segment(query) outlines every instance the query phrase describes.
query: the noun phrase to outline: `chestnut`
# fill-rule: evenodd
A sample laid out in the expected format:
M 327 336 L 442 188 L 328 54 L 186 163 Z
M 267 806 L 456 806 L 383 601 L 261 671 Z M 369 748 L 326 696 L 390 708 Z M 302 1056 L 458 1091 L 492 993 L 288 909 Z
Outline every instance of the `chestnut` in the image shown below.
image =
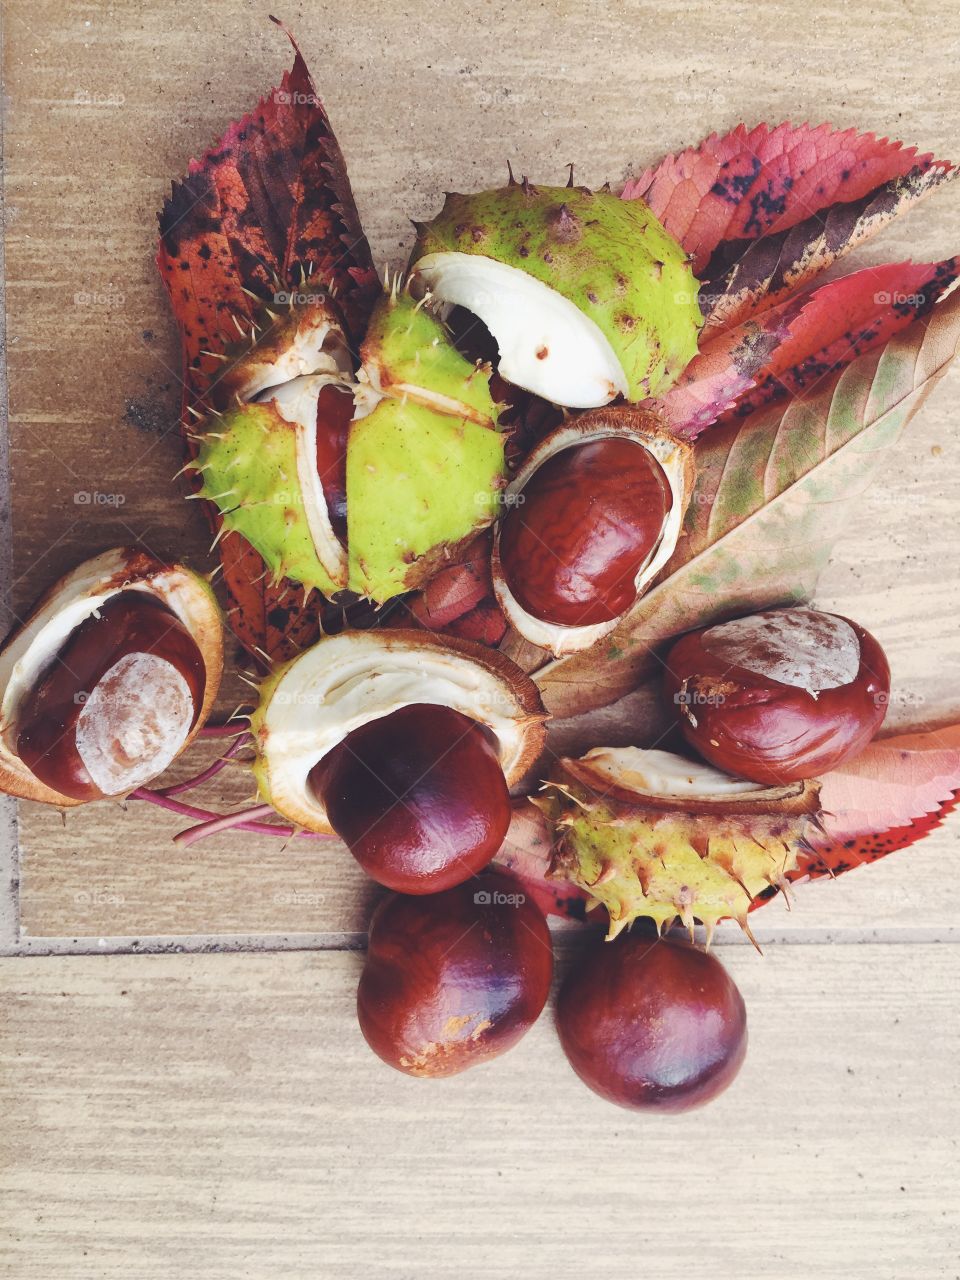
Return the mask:
M 739 990 L 716 957 L 683 941 L 638 930 L 613 942 L 596 941 L 565 980 L 557 1003 L 557 1023 L 562 1046 L 573 1068 L 588 1087 L 615 1104 L 631 1109 L 676 1112 L 692 1109 L 714 1098 L 732 1082 L 744 1059 L 747 1041 L 746 1010 Z
M 412 1076 L 450 1076 L 507 1051 L 520 1039 L 539 1017 L 549 994 L 553 961 L 550 933 L 540 909 L 521 892 L 519 882 L 502 872 L 489 872 L 430 897 L 391 896 L 378 907 L 370 926 L 367 956 L 358 989 L 357 1005 L 360 1028 L 370 1047 L 388 1064 Z
M 72 630 L 23 698 L 17 714 L 16 739 L 17 755 L 37 779 L 60 794 L 79 801 L 124 794 L 163 772 L 183 747 L 203 708 L 207 669 L 198 644 L 174 611 L 155 595 L 136 589 L 116 592 Z
M 308 781 L 316 800 L 325 808 L 329 823 L 371 877 L 390 888 L 413 894 L 433 893 L 465 881 L 487 865 L 502 845 L 512 816 L 509 792 L 492 734 L 478 722 L 446 705 L 415 703 L 375 719 L 352 731 L 311 769 Z
M 521 607 L 534 618 L 552 624 L 575 627 L 604 623 L 616 619 L 632 605 L 637 593 L 636 579 L 660 540 L 663 526 L 672 505 L 671 489 L 662 467 L 642 444 L 625 436 L 606 436 L 553 453 L 535 472 L 501 520 L 500 561 L 506 584 Z
M 688 634 L 675 643 L 666 657 L 665 695 L 678 706 L 683 733 L 690 745 L 711 763 L 729 773 L 761 783 L 778 785 L 819 776 L 864 749 L 884 720 L 889 698 L 891 672 L 881 646 L 866 630 L 846 618 L 805 608 L 793 608 L 763 612 Z
M 320 387 L 317 402 L 316 462 L 332 530 L 344 545 L 347 538 L 346 483 L 346 461 L 347 439 L 354 412 L 353 397 L 346 394 L 339 384 L 329 383 Z

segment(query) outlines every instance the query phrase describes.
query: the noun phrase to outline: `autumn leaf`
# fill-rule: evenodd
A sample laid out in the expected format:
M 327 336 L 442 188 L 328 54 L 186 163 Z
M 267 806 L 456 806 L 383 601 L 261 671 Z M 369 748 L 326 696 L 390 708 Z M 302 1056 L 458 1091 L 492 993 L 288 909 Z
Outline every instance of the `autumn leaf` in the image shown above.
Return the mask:
M 915 148 L 851 129 L 840 131 L 827 124 L 794 126 L 786 122 L 776 126 L 761 124 L 751 129 L 741 124 L 723 137 L 713 133 L 698 146 L 667 157 L 623 188 L 623 199 L 642 198 L 692 258 L 694 273 L 701 279 L 712 279 L 711 262 L 722 246 L 782 233 L 832 205 L 859 201 L 885 184 L 914 172 L 946 167 L 929 154 L 918 156 Z
M 648 402 L 665 418 L 675 433 L 691 441 L 716 420 L 739 419 L 776 400 L 803 393 L 865 352 L 879 346 L 918 317 L 925 315 L 958 276 L 957 258 L 931 264 L 901 263 L 870 267 L 800 295 L 705 342 L 674 388 L 661 398 Z
M 773 407 L 743 422 L 708 432 L 697 445 L 698 478 L 684 531 L 676 553 L 653 589 L 641 598 L 609 637 L 590 649 L 543 665 L 534 676 L 549 711 L 557 717 L 569 717 L 612 702 L 628 693 L 658 662 L 658 646 L 683 631 L 767 607 L 809 600 L 848 511 L 882 467 L 889 451 L 955 355 L 960 341 L 960 293 L 955 293 L 881 348 L 860 357 L 806 400 Z
M 767 310 L 810 282 L 819 274 L 888 225 L 900 214 L 956 176 L 957 170 L 945 162 L 936 162 L 925 168 L 921 166 L 884 184 L 857 201 L 835 204 L 789 229 L 751 241 L 725 241 L 712 256 L 701 278 L 700 300 L 705 319 L 702 340 Z
M 785 396 L 802 394 L 861 354 L 880 346 L 896 333 L 927 314 L 957 278 L 960 259 L 952 258 L 929 264 L 902 263 L 870 267 L 820 287 L 808 295 L 766 314 L 773 317 L 786 310 L 791 314 L 787 335 L 774 349 L 756 377 L 753 385 L 729 411 L 729 417 L 741 418 Z M 798 300 L 802 304 L 798 315 L 794 309 Z
M 183 424 L 187 428 L 221 373 L 224 363 L 216 358 L 258 307 L 250 293 L 267 300 L 305 288 L 304 281 L 333 292 L 354 343 L 358 340 L 379 287 L 348 182 L 345 163 L 300 51 L 295 45 L 294 66 L 250 114 L 232 125 L 201 159 L 190 162 L 187 176 L 175 185 L 159 216 L 161 235 L 157 261 L 181 334 L 184 375 Z M 248 651 L 276 658 L 288 657 L 319 634 L 321 614 L 328 608 L 316 595 L 306 602 L 300 589 L 284 581 L 275 587 L 260 558 L 239 535 L 227 535 L 218 543 L 232 628 Z M 220 527 L 213 507 L 208 512 L 213 528 Z
M 662 397 L 644 402 L 658 412 L 674 434 L 692 442 L 725 412 L 732 409 L 756 383 L 778 349 L 788 339 L 791 323 L 803 308 L 803 300 L 795 299 L 755 320 L 748 320 L 736 328 L 721 333 L 705 344 L 684 371 L 676 385 Z

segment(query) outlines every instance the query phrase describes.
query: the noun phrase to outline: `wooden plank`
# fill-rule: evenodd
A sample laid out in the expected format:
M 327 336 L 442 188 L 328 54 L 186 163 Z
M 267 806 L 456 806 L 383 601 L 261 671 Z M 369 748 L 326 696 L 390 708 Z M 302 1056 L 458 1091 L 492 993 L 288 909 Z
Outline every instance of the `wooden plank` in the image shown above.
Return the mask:
M 606 1105 L 579 1085 L 563 1058 L 548 1015 L 505 1059 L 441 1083 L 411 1080 L 387 1069 L 367 1049 L 354 1022 L 353 993 L 361 957 L 342 953 L 253 956 L 174 956 L 7 960 L 0 969 L 3 1026 L 0 1089 L 5 1272 L 18 1280 L 265 1277 L 390 1280 L 645 1275 L 687 1280 L 693 1266 L 722 1278 L 828 1276 L 833 1280 L 928 1280 L 955 1276 L 960 1197 L 957 985 L 960 980 L 960 947 L 782 946 L 763 959 L 743 950 L 726 956 L 748 1002 L 751 1043 L 744 1071 L 727 1094 L 702 1112 L 673 1118 L 633 1115 Z
M 277 78 L 289 55 L 282 38 L 259 11 L 231 0 L 198 6 L 177 0 L 159 7 L 132 0 L 120 8 L 39 0 L 8 7 L 5 51 L 7 250 L 13 510 L 18 610 L 73 562 L 114 542 L 142 539 L 152 550 L 205 564 L 206 533 L 197 514 L 179 502 L 169 481 L 180 459 L 174 431 L 179 388 L 174 335 L 153 264 L 155 212 L 172 177 Z M 466 0 L 410 8 L 393 0 L 363 6 L 335 1 L 292 17 L 343 144 L 378 261 L 401 262 L 411 239 L 408 218 L 430 216 L 446 187 L 468 189 L 500 182 L 508 155 L 518 170 L 550 179 L 572 158 L 583 182 L 618 180 L 663 152 L 739 120 L 821 118 L 898 135 L 949 155 L 960 125 L 960 90 L 936 0 L 911 7 L 909 63 L 904 64 L 902 7 L 882 0 L 856 21 L 826 2 L 762 9 L 734 28 L 727 10 L 670 0 L 653 8 L 633 0 L 611 8 L 596 0 L 496 11 L 496 40 Z M 361 882 L 347 861 L 330 859 L 318 889 L 315 853 L 231 839 L 181 854 L 168 843 L 179 823 L 147 813 L 74 815 L 62 831 L 58 815 L 23 806 L 23 922 L 31 935 L 352 930 L 362 915 Z M 823 585 L 822 602 L 871 626 L 889 650 L 898 686 L 897 724 L 960 715 L 960 658 L 955 639 L 960 600 L 960 534 L 955 501 L 960 475 L 952 428 L 960 374 L 952 373 L 899 448 L 896 466 L 858 511 Z M 918 902 L 935 926 L 960 924 L 957 889 L 943 883 L 940 856 L 924 849 L 899 871 L 879 868 L 830 895 L 870 928 L 915 920 Z M 945 190 L 851 259 L 844 269 L 884 260 L 943 256 L 960 246 L 960 187 Z M 816 38 L 816 68 L 799 55 Z

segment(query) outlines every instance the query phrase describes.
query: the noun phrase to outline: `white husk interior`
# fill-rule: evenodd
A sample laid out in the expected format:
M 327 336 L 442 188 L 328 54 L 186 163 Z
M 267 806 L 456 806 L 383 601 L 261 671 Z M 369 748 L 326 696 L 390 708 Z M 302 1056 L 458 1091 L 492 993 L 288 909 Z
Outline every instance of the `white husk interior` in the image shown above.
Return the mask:
M 352 368 L 342 329 L 327 317 L 314 316 L 305 320 L 298 328 L 290 345 L 275 360 L 268 362 L 251 362 L 248 380 L 236 393 L 244 401 L 258 398 L 263 391 L 296 378 L 321 373 L 336 375 L 349 374 Z
M 600 408 L 628 389 L 625 375 L 611 344 L 594 321 L 561 294 L 522 270 L 481 255 L 446 252 L 426 255 L 415 264 L 414 274 L 440 302 L 464 307 L 483 322 L 497 341 L 499 352 L 499 373 L 503 378 L 558 405 L 574 408 Z
M 325 639 L 291 663 L 273 690 L 258 737 L 258 747 L 267 775 L 271 802 L 282 811 L 323 812 L 307 786 L 307 776 L 315 764 L 355 729 L 413 703 L 445 705 L 488 726 L 498 740 L 501 765 L 509 784 L 524 750 L 523 722 L 527 715 L 504 680 L 456 651 L 413 644 L 387 636 L 387 641 L 356 632 Z
M 628 746 L 616 748 L 595 748 L 586 754 L 580 763 L 589 765 L 590 769 L 602 779 L 645 795 L 658 796 L 702 798 L 764 794 L 769 789 L 762 785 L 730 776 L 703 762 L 690 760 L 670 752 Z
M 281 416 L 296 427 L 297 472 L 304 504 L 304 511 L 318 559 L 333 580 L 345 586 L 348 572 L 347 553 L 333 530 L 320 476 L 317 470 L 317 405 L 319 393 L 324 386 L 334 383 L 344 386 L 344 395 L 352 391 L 351 383 L 339 376 L 325 373 L 294 379 L 259 396 L 260 403 L 273 402 Z

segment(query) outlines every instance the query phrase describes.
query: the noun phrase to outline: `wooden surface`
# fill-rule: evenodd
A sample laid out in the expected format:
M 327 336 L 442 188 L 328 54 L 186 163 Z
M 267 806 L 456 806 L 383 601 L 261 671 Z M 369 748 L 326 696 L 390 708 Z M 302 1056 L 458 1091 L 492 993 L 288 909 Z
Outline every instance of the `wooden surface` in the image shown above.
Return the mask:
M 8 1235 L 0 1255 L 15 1280 L 236 1280 L 243 1277 L 296 1279 L 539 1280 L 641 1276 L 686 1280 L 692 1274 L 771 1280 L 925 1280 L 956 1276 L 960 1159 L 955 1121 L 960 1039 L 955 1013 L 960 947 L 812 946 L 778 948 L 764 960 L 744 948 L 726 956 L 749 1005 L 751 1049 L 740 1078 L 716 1104 L 685 1117 L 639 1116 L 610 1107 L 582 1088 L 561 1054 L 548 1014 L 509 1055 L 463 1076 L 431 1083 L 400 1076 L 373 1058 L 356 1029 L 352 1000 L 361 958 L 353 955 L 169 956 L 10 960 L 0 970 L 0 1012 L 6 1032 L 0 1055 L 0 1194 Z
M 792 914 L 776 903 L 755 918 L 767 955 L 720 943 L 751 1011 L 751 1053 L 737 1086 L 711 1109 L 677 1120 L 635 1118 L 600 1104 L 569 1073 L 548 1017 L 501 1063 L 434 1087 L 391 1074 L 362 1045 L 351 1008 L 360 957 L 340 949 L 298 954 L 21 957 L 0 960 L 0 1274 L 20 1280 L 128 1277 L 331 1278 L 663 1276 L 952 1280 L 958 1268 L 960 821 L 866 871 L 801 891 Z M 205 564 L 206 534 L 196 513 L 173 495 L 179 374 L 173 331 L 153 264 L 155 213 L 172 178 L 282 73 L 290 52 L 259 3 L 15 0 L 3 5 L 6 294 L 14 552 L 12 607 L 17 612 L 78 558 L 125 540 Z M 879 131 L 960 159 L 960 87 L 953 13 L 942 1 L 726 5 L 558 0 L 540 5 L 336 1 L 285 6 L 338 131 L 377 262 L 400 263 L 412 236 L 407 218 L 430 216 L 445 191 L 501 183 L 508 157 L 518 172 L 559 181 L 569 160 L 583 182 L 619 181 L 666 151 L 743 120 L 814 119 Z M 349 945 L 361 936 L 372 896 L 350 860 L 334 848 L 225 837 L 181 852 L 168 839 L 182 824 L 142 806 L 95 808 L 68 818 L 25 804 L 10 862 L 10 951 Z M 862 505 L 821 586 L 820 603 L 863 621 L 888 648 L 897 686 L 891 726 L 960 717 L 959 370 L 953 370 L 908 432 L 891 470 Z M 943 256 L 960 249 L 960 185 L 955 183 L 842 265 Z M 208 796 L 233 805 L 249 792 L 238 772 Z

